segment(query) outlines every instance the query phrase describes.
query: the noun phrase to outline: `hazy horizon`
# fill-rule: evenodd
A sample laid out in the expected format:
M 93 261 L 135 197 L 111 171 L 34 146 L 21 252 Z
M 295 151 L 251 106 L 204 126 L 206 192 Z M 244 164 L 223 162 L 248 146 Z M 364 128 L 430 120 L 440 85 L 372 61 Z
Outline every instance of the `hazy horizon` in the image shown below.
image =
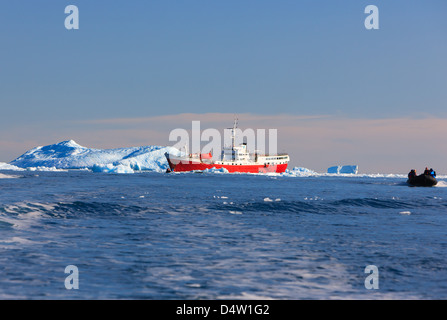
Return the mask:
M 447 173 L 447 167 L 443 161 L 447 149 L 443 143 L 444 138 L 447 134 L 447 119 L 431 118 L 353 119 L 325 115 L 315 116 L 238 114 L 239 126 L 242 130 L 249 129 L 278 129 L 278 152 L 288 152 L 291 158 L 289 168 L 296 166 L 303 167 L 324 173 L 328 167 L 336 165 L 359 165 L 360 173 L 405 173 L 414 168 L 420 171 L 427 166 L 435 168 L 440 173 Z M 224 129 L 232 126 L 235 114 L 210 113 L 206 114 L 185 114 L 140 118 L 111 118 L 74 122 L 66 122 L 39 132 L 41 138 L 32 140 L 34 128 L 19 128 L 16 136 L 24 140 L 15 142 L 9 149 L 16 150 L 7 161 L 11 161 L 32 148 L 56 143 L 72 139 L 84 147 L 106 149 L 152 145 L 171 146 L 176 143 L 168 141 L 171 130 L 178 128 L 190 131 L 192 121 L 200 121 L 201 131 L 210 128 L 216 129 L 222 133 Z M 408 149 L 407 145 L 415 145 Z M 432 145 L 438 146 L 432 149 Z

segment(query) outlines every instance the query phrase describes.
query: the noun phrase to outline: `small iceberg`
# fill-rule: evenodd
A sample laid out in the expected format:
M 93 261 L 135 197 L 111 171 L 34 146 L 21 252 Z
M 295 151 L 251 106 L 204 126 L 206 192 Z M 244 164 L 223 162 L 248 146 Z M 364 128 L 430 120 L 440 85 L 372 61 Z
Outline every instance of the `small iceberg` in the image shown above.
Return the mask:
M 358 166 L 356 165 L 346 165 L 342 166 L 334 166 L 327 169 L 327 173 L 332 174 L 358 174 Z
M 285 176 L 300 177 L 304 177 L 318 175 L 318 173 L 310 169 L 305 168 L 301 167 L 294 167 L 294 168 L 290 170 L 288 169 L 281 175 Z
M 207 169 L 203 170 L 203 173 L 229 173 L 229 171 L 225 168 L 216 169 L 214 166 L 213 168 L 209 169 Z

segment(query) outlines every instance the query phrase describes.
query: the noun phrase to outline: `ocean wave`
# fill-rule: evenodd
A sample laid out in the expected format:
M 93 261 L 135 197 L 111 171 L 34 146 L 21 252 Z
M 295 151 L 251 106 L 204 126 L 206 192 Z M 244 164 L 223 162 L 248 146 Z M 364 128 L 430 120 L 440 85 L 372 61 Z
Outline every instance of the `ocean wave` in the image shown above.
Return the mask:
M 263 199 L 262 201 L 242 203 L 230 202 L 224 202 L 210 207 L 211 210 L 228 211 L 232 212 L 253 213 L 273 214 L 276 212 L 299 213 L 332 213 L 337 211 L 338 209 L 329 206 L 323 203 L 319 203 L 308 201 L 270 201 Z
M 383 199 L 375 198 L 349 198 L 337 200 L 326 200 L 316 196 L 314 197 L 304 197 L 303 200 L 287 201 L 268 197 L 258 201 L 241 203 L 236 201 L 225 201 L 211 206 L 209 210 L 216 210 L 239 214 L 252 212 L 253 213 L 271 214 L 280 213 L 295 213 L 300 214 L 304 213 L 321 214 L 341 214 L 356 215 L 359 213 L 359 209 L 363 208 L 369 211 L 372 209 L 395 209 L 399 212 L 405 212 L 419 208 L 444 208 L 447 203 L 438 197 L 424 199 L 417 202 L 409 201 L 392 197 Z
M 399 200 L 395 199 L 388 199 L 366 198 L 353 198 L 351 199 L 344 199 L 331 202 L 331 205 L 335 207 L 368 207 L 381 209 L 392 208 L 397 208 L 395 209 L 404 208 L 414 208 L 414 204 Z
M 169 214 L 173 213 L 186 212 L 184 207 L 173 204 L 142 206 L 130 204 L 125 204 L 95 201 L 76 201 L 72 202 L 41 203 L 33 202 L 24 202 L 5 205 L 0 205 L 0 222 L 19 228 L 24 228 L 28 227 L 36 221 L 40 219 L 49 218 L 63 219 L 92 218 L 105 218 L 149 214 L 157 213 L 158 214 Z M 189 207 L 193 210 L 200 210 L 200 208 Z

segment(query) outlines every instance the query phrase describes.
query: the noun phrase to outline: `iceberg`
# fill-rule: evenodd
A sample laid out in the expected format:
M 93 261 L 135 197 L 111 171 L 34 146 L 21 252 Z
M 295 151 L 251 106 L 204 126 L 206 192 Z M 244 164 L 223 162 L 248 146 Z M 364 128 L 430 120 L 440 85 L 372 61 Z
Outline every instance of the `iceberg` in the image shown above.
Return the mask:
M 318 175 L 318 173 L 310 169 L 301 167 L 295 167 L 291 170 L 287 169 L 286 170 L 282 175 L 287 176 L 291 176 L 302 177 Z
M 334 166 L 327 169 L 327 173 L 334 174 L 358 174 L 358 166 L 356 165 L 346 165 L 342 166 Z
M 181 154 L 179 150 L 173 147 L 151 146 L 110 149 L 94 149 L 81 146 L 72 140 L 68 140 L 55 144 L 42 147 L 37 147 L 28 151 L 24 154 L 8 164 L 19 168 L 36 168 L 43 167 L 59 169 L 89 169 L 96 172 L 131 173 L 144 170 L 149 171 L 164 172 L 168 168 L 168 164 L 164 155 L 166 151 L 172 154 L 180 156 Z
M 0 163 L 0 170 L 9 170 L 18 171 L 22 171 L 25 169 L 21 168 L 20 168 L 16 166 L 1 162 Z

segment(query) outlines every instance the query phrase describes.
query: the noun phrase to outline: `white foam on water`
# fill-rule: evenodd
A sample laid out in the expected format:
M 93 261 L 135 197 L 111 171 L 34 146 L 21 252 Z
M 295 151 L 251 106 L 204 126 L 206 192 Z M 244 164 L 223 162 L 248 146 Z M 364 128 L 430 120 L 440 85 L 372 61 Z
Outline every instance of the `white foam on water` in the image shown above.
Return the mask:
M 5 244 L 14 243 L 27 245 L 28 244 L 32 244 L 36 243 L 35 241 L 31 241 L 31 240 L 19 237 L 12 237 L 12 238 L 4 240 L 0 240 L 0 243 L 7 243 Z
M 438 181 L 437 185 L 433 186 L 435 187 L 444 188 L 442 187 L 447 187 L 447 182 L 445 181 Z
M 13 175 L 9 175 L 0 173 L 0 179 L 11 179 L 18 178 L 21 176 Z
M 3 210 L 10 215 L 0 214 L 1 220 L 10 224 L 16 229 L 28 229 L 34 225 L 44 216 L 46 212 L 55 210 L 55 205 L 51 204 L 35 203 L 16 203 L 18 204 L 7 205 L 3 207 Z
M 218 299 L 222 299 L 226 300 L 230 299 L 245 300 L 274 300 L 274 298 L 263 295 L 259 295 L 251 293 L 243 292 L 239 293 L 241 294 L 235 295 L 223 295 L 218 297 Z

